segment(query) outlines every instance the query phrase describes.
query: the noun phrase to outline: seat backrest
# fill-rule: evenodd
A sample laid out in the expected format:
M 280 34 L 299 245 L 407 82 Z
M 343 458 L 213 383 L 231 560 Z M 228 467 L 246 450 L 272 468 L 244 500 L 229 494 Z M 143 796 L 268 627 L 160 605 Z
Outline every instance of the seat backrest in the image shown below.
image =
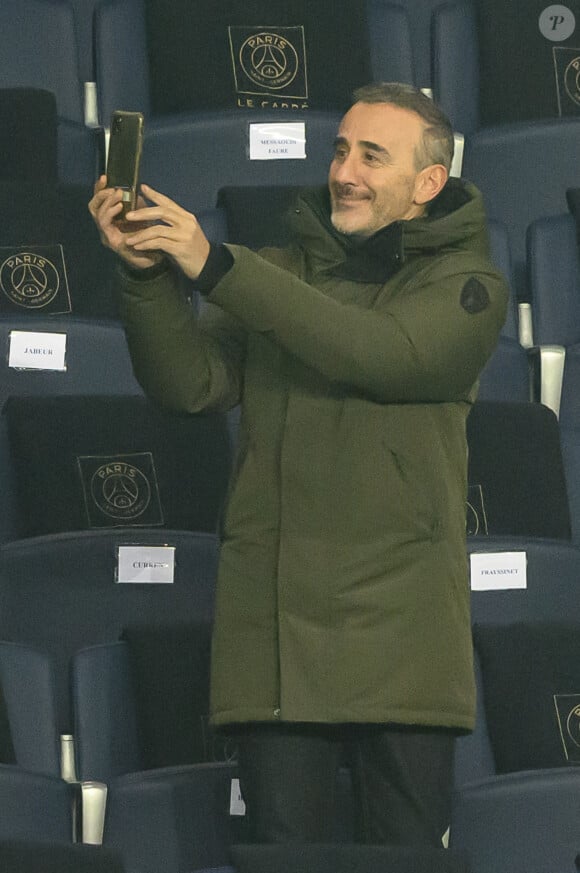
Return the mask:
M 478 401 L 472 408 L 467 421 L 467 434 L 469 449 L 468 477 L 470 486 L 480 486 L 488 533 L 494 535 L 562 538 L 571 539 L 570 517 L 557 418 L 551 410 L 539 403 L 518 403 Z
M 125 869 L 121 854 L 115 850 L 94 845 L 68 844 L 57 842 L 39 842 L 40 835 L 34 839 L 23 841 L 0 841 L 0 867 L 4 873 L 124 873 Z
M 8 431 L 11 459 L 22 524 L 17 533 L 20 538 L 88 529 L 123 527 L 138 532 L 140 527 L 216 532 L 226 490 L 230 466 L 230 441 L 225 415 L 218 413 L 178 415 L 160 409 L 141 396 L 117 395 L 13 396 L 6 401 L 2 413 Z
M 451 846 L 465 851 L 470 855 L 472 873 L 527 873 L 531 870 L 573 870 L 578 852 L 578 794 L 580 786 L 580 774 L 576 768 L 534 773 L 520 773 L 467 785 L 457 791 L 452 814 Z
M 78 51 L 73 10 L 69 4 L 60 0 L 4 0 L 0 6 L 0 88 L 24 87 L 45 89 L 52 92 L 56 98 L 57 110 L 59 117 L 80 123 L 84 122 L 83 89 L 78 63 Z
M 481 189 L 489 218 L 501 221 L 508 229 L 515 273 L 516 291 L 519 299 L 527 298 L 526 279 L 526 231 L 531 222 L 542 216 L 559 215 L 566 211 L 566 189 L 580 185 L 580 163 L 577 157 L 577 145 L 580 138 L 580 118 L 563 119 L 508 124 L 482 129 L 466 138 L 463 168 L 463 174 Z M 537 168 L 545 163 L 547 154 L 556 156 L 549 173 L 538 173 Z
M 2 812 L 0 819 L 0 841 L 20 841 L 39 840 L 71 844 L 73 835 L 73 823 L 72 810 L 75 793 L 73 786 L 59 778 L 50 775 L 28 771 L 21 767 L 0 765 L 0 805 Z M 6 869 L 1 864 L 0 869 Z
M 534 340 L 537 345 L 547 345 L 552 344 L 570 346 L 580 343 L 580 259 L 574 219 L 570 214 L 539 218 L 528 227 L 527 244 L 527 258 L 534 329 Z
M 205 762 L 233 760 L 236 754 L 235 743 L 224 734 L 215 734 L 209 726 L 209 661 L 211 626 L 209 622 L 188 621 L 148 626 L 132 624 L 126 628 L 121 641 L 87 647 L 75 653 L 72 662 L 72 697 L 78 778 L 108 782 L 125 773 Z
M 92 195 L 92 185 L 51 184 L 47 179 L 32 181 L 12 180 L 0 180 L 0 213 L 3 217 L 0 238 L 0 316 L 43 316 L 68 313 L 81 317 L 119 320 L 116 287 L 117 257 L 101 243 L 98 233 L 87 207 Z M 25 261 L 33 262 L 27 275 L 22 273 Z
M 501 554 L 507 552 L 521 552 L 525 553 L 527 582 L 526 588 L 491 588 L 487 590 L 471 590 L 471 608 L 472 622 L 487 625 L 509 624 L 515 622 L 564 621 L 577 622 L 580 618 L 580 549 L 573 543 L 543 538 L 490 536 L 486 537 L 468 537 L 468 553 Z
M 83 648 L 73 654 L 71 665 L 71 688 L 74 725 L 76 770 L 79 780 L 96 780 L 107 783 L 120 774 L 134 772 L 144 769 L 144 758 L 140 735 L 134 680 L 126 641 L 116 641 Z
M 313 185 L 326 183 L 333 145 L 341 116 L 341 112 L 295 112 L 290 116 L 281 110 L 268 112 L 226 110 L 219 112 L 206 112 L 195 117 L 177 116 L 160 124 L 155 121 L 145 127 L 141 177 L 188 209 L 195 211 L 216 207 L 219 189 L 226 186 L 255 185 Z M 252 130 L 265 131 L 265 136 L 277 132 L 284 136 L 284 124 L 305 124 L 305 158 L 261 159 L 250 155 L 250 136 Z
M 5 702 L 16 760 L 17 764 L 27 770 L 59 776 L 60 772 L 60 751 L 54 670 L 51 660 L 45 653 L 27 645 L 0 641 L 0 684 Z
M 70 659 L 75 652 L 90 645 L 117 641 L 126 625 L 138 623 L 155 627 L 179 622 L 186 616 L 196 621 L 208 621 L 212 619 L 218 550 L 217 537 L 208 534 L 150 528 L 138 530 L 99 530 L 26 539 L 6 544 L 0 548 L 0 638 L 28 644 L 46 652 L 52 659 L 55 671 L 60 732 L 72 734 L 69 701 L 68 671 Z M 118 547 L 123 545 L 168 546 L 175 548 L 174 583 L 117 583 L 116 576 Z

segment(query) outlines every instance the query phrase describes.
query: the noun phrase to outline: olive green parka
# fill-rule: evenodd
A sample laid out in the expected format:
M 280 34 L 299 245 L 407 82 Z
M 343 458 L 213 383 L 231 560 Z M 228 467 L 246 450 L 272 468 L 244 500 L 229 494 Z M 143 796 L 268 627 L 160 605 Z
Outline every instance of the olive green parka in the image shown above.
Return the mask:
M 465 540 L 467 450 L 464 424 L 476 392 L 478 375 L 494 349 L 505 317 L 508 292 L 504 279 L 490 264 L 481 195 L 471 184 L 454 181 L 447 185 L 428 216 L 400 223 L 358 248 L 331 228 L 326 191 L 305 192 L 292 216 L 294 242 L 289 248 L 255 252 L 229 245 L 234 264 L 211 291 L 199 317 L 188 304 L 171 269 L 150 279 L 123 274 L 121 304 L 136 375 L 150 397 L 172 409 L 193 412 L 241 405 L 239 446 L 224 514 L 213 643 L 211 705 L 214 724 L 266 721 L 398 723 L 472 728 L 474 719 L 474 687 Z M 381 247 L 393 266 L 381 277 Z

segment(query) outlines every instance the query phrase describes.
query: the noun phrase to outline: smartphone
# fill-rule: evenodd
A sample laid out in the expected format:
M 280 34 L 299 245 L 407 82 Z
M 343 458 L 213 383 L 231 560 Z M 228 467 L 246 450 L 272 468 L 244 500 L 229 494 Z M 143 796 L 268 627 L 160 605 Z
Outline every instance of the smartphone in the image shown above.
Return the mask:
M 123 189 L 123 209 L 119 216 L 120 220 L 124 219 L 126 213 L 135 208 L 137 203 L 139 169 L 142 149 L 144 118 L 142 113 L 117 110 L 112 113 L 106 171 L 107 181 L 108 186 Z

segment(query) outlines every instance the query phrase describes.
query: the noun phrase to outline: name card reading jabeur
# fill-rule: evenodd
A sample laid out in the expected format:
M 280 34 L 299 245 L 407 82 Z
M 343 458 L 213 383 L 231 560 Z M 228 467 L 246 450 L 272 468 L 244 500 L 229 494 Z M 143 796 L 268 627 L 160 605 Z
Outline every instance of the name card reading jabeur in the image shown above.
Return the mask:
M 471 580 L 471 590 L 476 591 L 522 589 L 527 589 L 527 556 L 525 551 L 509 551 L 496 553 L 488 552 L 476 552 L 470 554 Z
M 15 369 L 34 370 L 66 371 L 66 347 L 67 337 L 66 333 L 11 331 L 9 335 L 9 343 L 8 366 Z
M 306 159 L 306 148 L 305 122 L 282 122 L 277 124 L 271 123 L 255 123 L 250 125 L 250 135 L 249 144 L 251 160 Z

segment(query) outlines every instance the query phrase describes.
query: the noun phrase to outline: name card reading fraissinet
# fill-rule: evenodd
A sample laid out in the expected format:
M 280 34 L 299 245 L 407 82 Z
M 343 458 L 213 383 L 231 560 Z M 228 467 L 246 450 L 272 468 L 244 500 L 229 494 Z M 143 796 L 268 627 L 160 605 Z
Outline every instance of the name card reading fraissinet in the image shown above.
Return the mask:
M 527 589 L 527 555 L 524 551 L 512 552 L 505 552 L 496 553 L 484 552 L 470 554 L 471 584 L 471 589 L 475 591 L 521 589 Z
M 256 160 L 306 159 L 306 145 L 305 122 L 282 122 L 280 123 L 258 123 L 250 124 L 250 137 L 249 142 L 250 160 Z
M 174 583 L 175 559 L 175 546 L 156 546 L 132 545 L 132 546 L 118 546 L 118 561 L 116 579 L 117 583 L 146 584 L 170 584 Z
M 39 332 L 19 331 L 10 331 L 9 340 L 8 367 L 16 369 L 33 370 L 66 371 L 66 345 L 67 337 L 66 333 Z

